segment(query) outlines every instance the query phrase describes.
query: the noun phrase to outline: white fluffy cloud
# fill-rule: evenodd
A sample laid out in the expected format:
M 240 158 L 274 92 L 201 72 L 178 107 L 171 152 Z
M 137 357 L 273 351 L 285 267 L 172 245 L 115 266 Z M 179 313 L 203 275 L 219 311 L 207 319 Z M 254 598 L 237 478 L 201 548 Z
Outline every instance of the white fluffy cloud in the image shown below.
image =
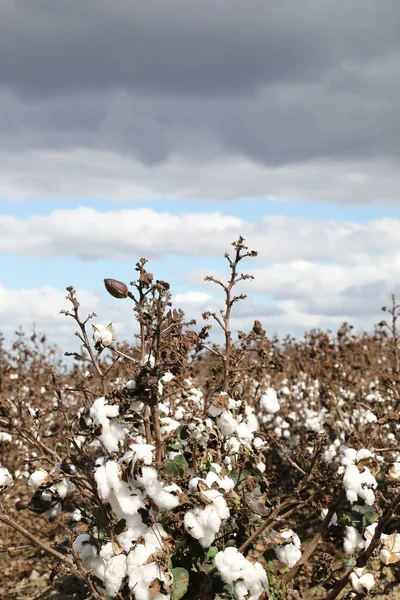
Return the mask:
M 145 256 L 149 258 L 158 258 L 166 255 L 197 256 L 222 256 L 230 247 L 231 242 L 242 234 L 250 245 L 260 253 L 257 262 L 285 263 L 298 260 L 296 269 L 309 269 L 307 261 L 330 261 L 342 265 L 391 270 L 399 259 L 398 242 L 400 231 L 400 220 L 382 218 L 363 223 L 352 223 L 335 220 L 274 216 L 265 217 L 254 223 L 218 212 L 186 213 L 177 216 L 164 212 L 158 212 L 149 208 L 129 209 L 101 212 L 91 208 L 82 207 L 75 209 L 56 210 L 48 215 L 19 219 L 12 216 L 0 216 L 0 251 L 26 257 L 72 257 L 89 260 L 104 259 L 125 261 L 128 256 Z M 279 278 L 280 266 L 274 275 L 274 279 Z M 386 264 L 389 258 L 392 264 Z
M 222 279 L 227 277 L 222 256 L 230 247 L 230 243 L 240 235 L 244 235 L 250 248 L 259 250 L 259 256 L 243 264 L 243 270 L 254 275 L 255 280 L 241 285 L 250 298 L 235 307 L 233 326 L 240 329 L 250 329 L 254 319 L 259 319 L 270 334 L 274 332 L 300 334 L 307 329 L 319 327 L 335 329 L 346 319 L 358 329 L 368 329 L 381 318 L 380 307 L 389 303 L 391 293 L 400 293 L 399 277 L 400 253 L 398 246 L 400 223 L 394 219 L 379 219 L 360 224 L 329 220 L 281 217 L 267 217 L 253 223 L 234 217 L 213 213 L 172 215 L 147 209 L 125 210 L 103 213 L 86 207 L 74 210 L 58 210 L 47 216 L 36 216 L 23 220 L 12 217 L 0 217 L 0 250 L 26 257 L 69 257 L 90 260 L 126 260 L 127 256 L 146 256 L 154 262 L 161 258 L 174 257 L 169 261 L 162 261 L 167 272 L 159 272 L 158 276 L 169 280 L 168 269 L 175 269 L 171 274 L 181 287 L 174 297 L 175 304 L 185 310 L 187 317 L 198 319 L 204 310 L 217 310 L 224 305 L 221 289 L 204 280 L 204 276 L 214 272 L 215 257 L 221 257 L 220 270 L 214 274 Z M 65 292 L 49 287 L 34 290 L 8 290 L 0 288 L 0 319 L 7 336 L 20 325 L 29 328 L 34 323 L 53 340 L 63 343 L 72 332 L 73 324 L 57 313 L 66 306 Z M 83 290 L 79 292 L 84 310 L 97 312 L 99 322 L 114 321 L 118 337 L 132 339 L 134 329 L 130 303 L 115 301 L 106 295 Z M 190 270 L 190 257 L 202 262 L 205 268 Z M 186 257 L 186 272 L 179 260 L 180 256 Z M 206 267 L 208 258 L 213 258 L 211 268 Z

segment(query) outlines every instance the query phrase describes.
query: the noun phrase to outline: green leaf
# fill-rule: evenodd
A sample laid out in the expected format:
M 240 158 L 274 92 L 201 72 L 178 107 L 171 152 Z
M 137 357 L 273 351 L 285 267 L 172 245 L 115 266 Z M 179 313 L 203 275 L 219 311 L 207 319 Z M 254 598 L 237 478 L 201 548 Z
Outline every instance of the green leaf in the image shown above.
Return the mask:
M 189 581 L 189 572 L 185 569 L 181 567 L 177 567 L 172 569 L 173 578 L 173 582 L 171 594 L 171 600 L 180 600 L 186 593 L 188 589 Z
M 355 559 L 348 559 L 350 560 L 346 560 L 343 564 L 344 567 L 351 567 L 356 566 L 357 562 L 357 560 Z
M 182 476 L 189 467 L 187 462 L 183 455 L 177 455 L 173 460 L 169 459 L 165 460 L 162 467 L 165 473 L 170 476 L 174 477 L 178 477 Z
M 179 443 L 171 444 L 167 445 L 167 450 L 171 452 L 172 451 L 176 451 L 180 450 L 182 446 L 181 443 L 177 442 Z
M 208 557 L 212 559 L 215 557 L 219 550 L 218 551 L 218 547 L 214 546 L 212 546 L 208 549 L 207 556 Z
M 107 513 L 100 507 L 95 507 L 92 512 L 92 515 L 95 521 L 98 532 L 97 536 L 99 540 L 104 540 L 106 536 L 107 531 L 108 519 Z

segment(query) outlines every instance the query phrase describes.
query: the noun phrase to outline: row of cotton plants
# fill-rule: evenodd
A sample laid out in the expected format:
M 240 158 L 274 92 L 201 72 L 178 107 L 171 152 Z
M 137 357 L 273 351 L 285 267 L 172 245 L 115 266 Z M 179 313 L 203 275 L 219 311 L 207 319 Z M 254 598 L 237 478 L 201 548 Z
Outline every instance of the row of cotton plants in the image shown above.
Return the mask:
M 350 598 L 370 595 L 397 576 L 400 559 L 399 507 L 400 453 L 398 446 L 398 403 L 392 341 L 381 332 L 361 343 L 344 326 L 335 338 L 314 332 L 303 344 L 287 341 L 283 347 L 269 339 L 258 320 L 249 334 L 241 332 L 235 340 L 231 332 L 231 315 L 235 304 L 246 297 L 235 290 L 252 277 L 237 270 L 242 260 L 255 256 L 240 237 L 228 259 L 230 274 L 227 282 L 207 277 L 225 291 L 224 310 L 204 313 L 205 324 L 199 331 L 172 305 L 168 282 L 153 279 L 143 259 L 136 264 L 137 278 L 130 289 L 121 281 L 105 279 L 106 290 L 117 300 L 132 301 L 139 329 L 136 346 L 116 340 L 112 324 L 102 325 L 94 315 L 81 316 L 75 291 L 68 287 L 69 308 L 62 312 L 75 323 L 81 348 L 67 353 L 75 359 L 69 372 L 62 363 L 43 373 L 44 356 L 37 352 L 30 355 L 23 344 L 16 345 L 17 358 L 3 359 L 3 386 L 0 399 L 0 445 L 3 452 L 0 469 L 0 521 L 54 557 L 54 578 L 61 574 L 58 563 L 85 581 L 89 595 L 97 600 L 228 599 L 283 599 L 315 588 L 314 597 L 334 599 L 346 590 Z M 62 553 L 34 530 L 31 514 L 40 522 L 66 524 Z M 211 323 L 222 329 L 224 344 L 215 344 L 210 341 Z M 385 368 L 384 376 L 371 370 L 367 343 L 371 344 L 376 368 Z

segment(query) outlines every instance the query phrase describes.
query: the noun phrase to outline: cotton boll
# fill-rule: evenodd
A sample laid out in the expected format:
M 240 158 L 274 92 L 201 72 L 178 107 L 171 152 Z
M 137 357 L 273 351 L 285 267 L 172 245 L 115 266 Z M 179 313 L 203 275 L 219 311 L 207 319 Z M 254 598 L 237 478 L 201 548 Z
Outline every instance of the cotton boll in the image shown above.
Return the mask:
M 352 586 L 354 591 L 361 594 L 365 592 L 369 592 L 375 585 L 375 581 L 373 575 L 370 573 L 363 573 L 363 568 L 356 568 L 350 575 L 350 582 Z
M 53 486 L 56 491 L 61 499 L 64 499 L 67 495 L 76 491 L 76 487 L 68 478 L 64 478 Z
M 168 585 L 170 578 L 170 574 L 162 571 L 156 562 L 149 561 L 151 555 L 158 551 L 158 548 L 149 544 L 138 544 L 135 548 L 130 551 L 127 558 L 127 573 L 129 578 L 128 583 L 129 587 L 134 591 L 135 600 L 166 600 L 170 597 L 160 593 L 153 594 L 149 592 L 149 585 L 153 580 L 158 578 Z
M 369 450 L 364 448 L 357 451 L 356 460 L 357 463 L 361 461 L 371 457 L 372 456 L 372 452 Z
M 5 491 L 13 485 L 13 478 L 10 472 L 6 468 L 2 467 L 1 469 L 0 467 L 0 493 Z
M 179 422 L 169 417 L 164 417 L 160 419 L 161 431 L 162 435 L 168 434 L 175 430 L 180 426 Z
M 96 325 L 92 324 L 93 338 L 94 343 L 95 341 L 95 346 L 97 350 L 105 347 L 109 347 L 115 339 L 114 334 L 114 330 L 111 322 L 107 327 L 100 324 Z
M 253 564 L 248 560 L 234 547 L 230 547 L 222 551 L 217 553 L 214 559 L 214 563 L 224 582 L 228 584 L 235 584 L 235 595 L 238 600 L 258 600 L 262 594 L 269 591 L 268 579 L 265 571 L 261 564 L 257 563 Z
M 216 420 L 217 425 L 220 429 L 224 437 L 227 437 L 233 433 L 237 431 L 238 425 L 237 421 L 232 414 L 228 411 L 224 410 Z
M 161 377 L 161 381 L 164 383 L 168 383 L 173 380 L 175 376 L 170 372 L 168 371 Z
M 125 554 L 120 554 L 111 558 L 110 558 L 105 569 L 104 582 L 107 594 L 112 598 L 116 596 L 121 587 L 123 581 L 127 574 L 127 558 Z
M 184 525 L 189 534 L 193 537 L 198 540 L 203 547 L 209 547 L 213 542 L 221 526 L 221 521 L 228 518 L 230 513 L 225 500 L 221 493 L 217 490 L 211 489 L 202 493 L 213 503 L 203 508 L 197 507 L 188 511 L 184 517 Z
M 114 452 L 118 451 L 119 445 L 124 440 L 125 436 L 124 429 L 120 423 L 110 420 L 119 416 L 119 406 L 106 403 L 105 398 L 101 397 L 94 402 L 90 410 L 90 415 L 96 425 L 101 425 L 102 431 L 98 438 L 109 452 Z
M 48 473 L 48 472 L 43 469 L 38 469 L 32 473 L 28 480 L 28 485 L 36 489 L 48 481 L 50 481 L 50 477 Z
M 301 545 L 300 540 L 298 536 L 293 530 L 289 529 L 290 530 L 285 530 L 280 533 L 281 538 L 285 540 L 291 540 L 291 542 L 279 547 L 274 548 L 275 553 L 278 559 L 285 564 L 290 568 L 294 566 L 300 558 L 302 553 L 300 549 Z
M 389 470 L 389 474 L 390 478 L 396 480 L 400 480 L 400 462 L 397 462 L 393 463 Z
M 273 414 L 279 411 L 281 407 L 279 403 L 276 391 L 272 388 L 268 388 L 265 393 L 260 399 L 260 404 L 265 411 L 270 414 Z
M 345 536 L 343 544 L 343 548 L 345 553 L 352 553 L 359 549 L 363 549 L 365 545 L 365 542 L 360 534 L 357 529 L 351 526 L 345 526 Z
M 351 463 L 346 469 L 343 480 L 343 484 L 346 492 L 346 496 L 348 500 L 352 503 L 357 502 L 358 492 L 360 488 L 360 473 L 357 466 Z

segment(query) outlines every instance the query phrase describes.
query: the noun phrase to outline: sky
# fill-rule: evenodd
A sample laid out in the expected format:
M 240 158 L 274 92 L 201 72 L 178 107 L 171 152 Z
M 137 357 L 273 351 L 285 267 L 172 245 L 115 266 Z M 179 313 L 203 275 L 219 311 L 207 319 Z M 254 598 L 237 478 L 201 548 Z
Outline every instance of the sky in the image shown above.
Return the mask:
M 240 234 L 259 255 L 243 266 L 255 279 L 242 287 L 249 299 L 236 307 L 234 328 L 250 329 L 255 318 L 261 321 L 268 334 L 300 336 L 312 328 L 335 330 L 346 320 L 358 331 L 369 330 L 383 317 L 379 307 L 390 304 L 391 293 L 400 294 L 400 77 L 399 0 L 178 0 L 34 0 L 0 0 L 0 329 L 9 340 L 21 325 L 29 334 L 34 326 L 66 351 L 76 350 L 75 326 L 59 311 L 66 308 L 65 287 L 74 285 L 84 313 L 96 311 L 98 323 L 114 322 L 118 339 L 131 340 L 135 330 L 131 303 L 114 300 L 104 291 L 103 278 L 110 277 L 128 282 L 135 278 L 135 262 L 144 256 L 156 277 L 171 282 L 174 302 L 191 318 L 223 306 L 218 289 L 203 278 L 208 274 L 228 276 L 223 256 Z

